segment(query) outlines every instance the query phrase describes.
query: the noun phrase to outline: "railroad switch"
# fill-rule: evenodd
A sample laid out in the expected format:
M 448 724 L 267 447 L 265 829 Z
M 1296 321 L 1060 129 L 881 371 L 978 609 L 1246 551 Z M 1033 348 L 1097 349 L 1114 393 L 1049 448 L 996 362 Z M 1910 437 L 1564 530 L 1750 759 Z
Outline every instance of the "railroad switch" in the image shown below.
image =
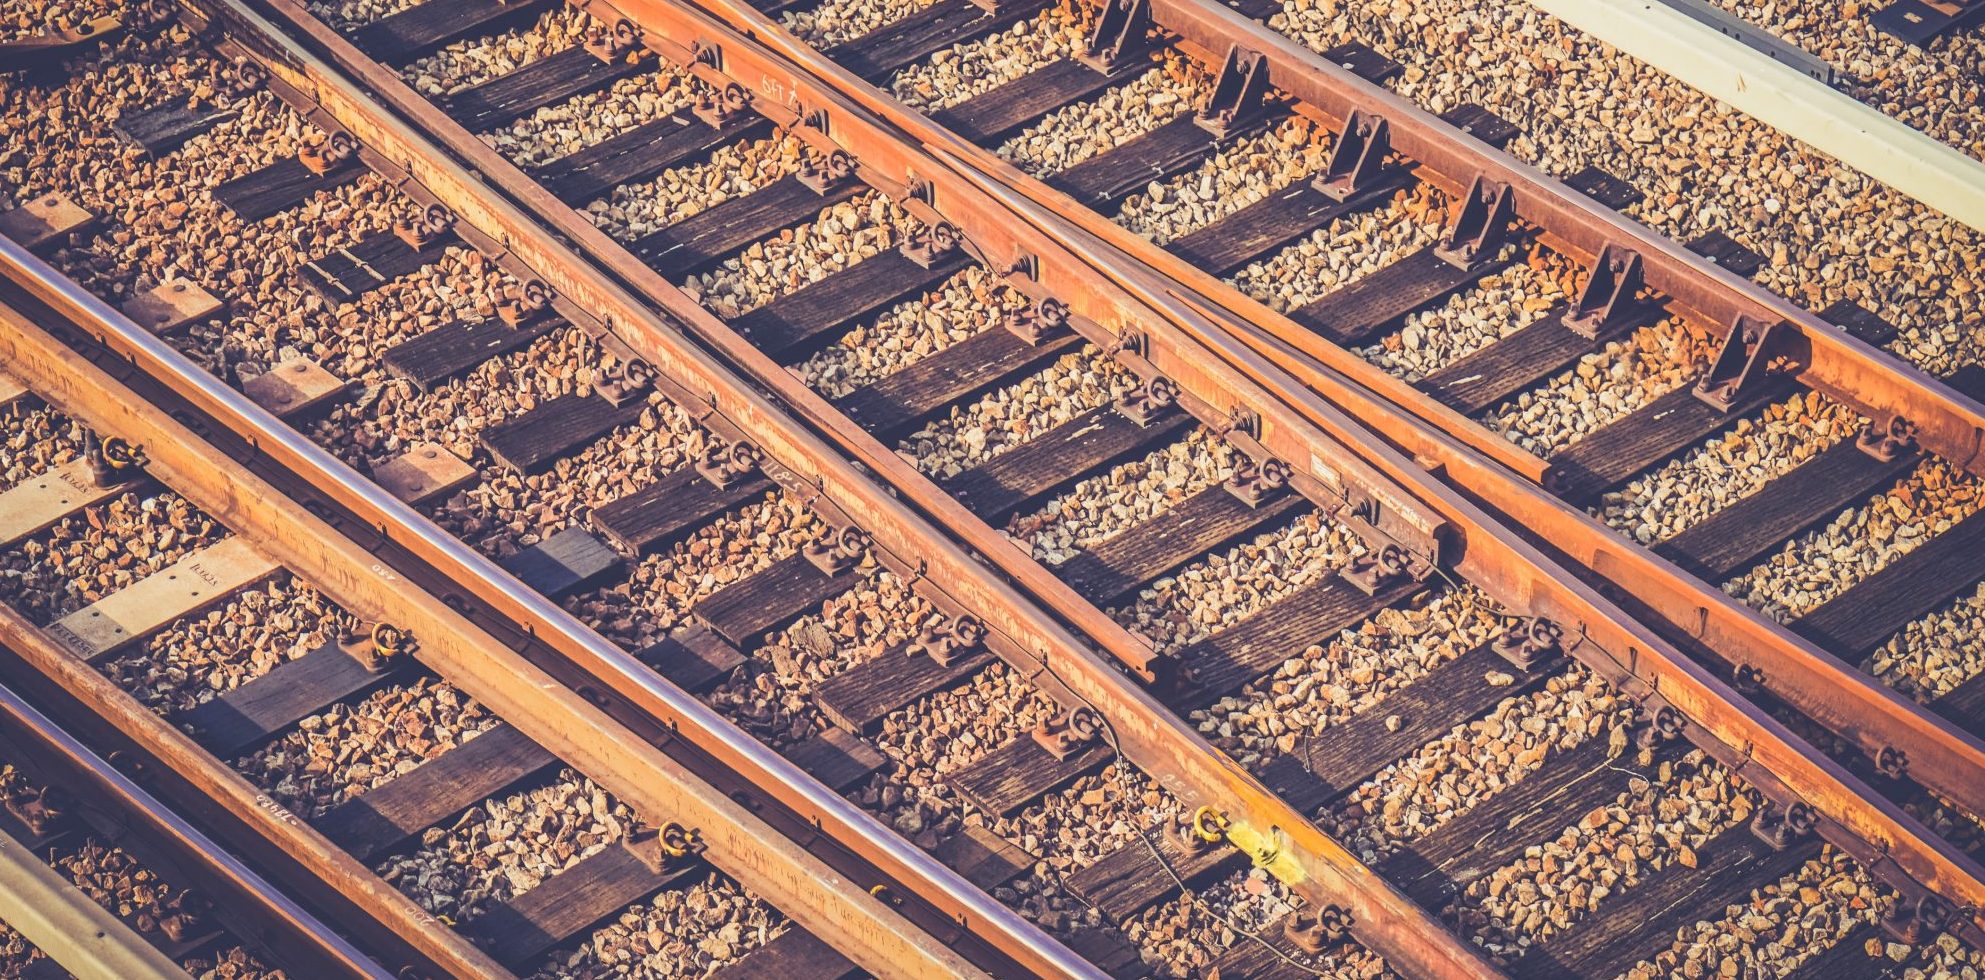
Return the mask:
M 1764 321 L 1740 314 L 1709 369 L 1692 389 L 1694 396 L 1706 403 L 1725 412 L 1730 411 L 1746 392 L 1764 379 L 1770 372 L 1772 341 L 1780 334 L 1784 321 Z
M 1179 389 L 1176 383 L 1167 378 L 1160 377 L 1147 380 L 1142 386 L 1127 392 L 1118 399 L 1116 405 L 1118 412 L 1141 427 L 1148 427 L 1177 405 Z
M 1106 0 L 1090 33 L 1082 53 L 1077 56 L 1078 60 L 1104 74 L 1109 74 L 1130 58 L 1142 54 L 1149 46 L 1149 36 L 1153 23 L 1148 0 Z
M 348 164 L 355 158 L 358 148 L 355 140 L 346 132 L 332 132 L 328 137 L 298 152 L 298 161 L 313 174 L 323 176 Z
M 1923 892 L 1912 899 L 1900 896 L 1880 917 L 1879 924 L 1884 933 L 1899 942 L 1914 946 L 1943 932 L 1954 918 L 1954 910 L 1949 902 L 1932 893 Z
M 1584 338 L 1594 340 L 1611 333 L 1630 322 L 1643 282 L 1642 260 L 1638 253 L 1618 245 L 1608 244 L 1600 253 L 1576 301 L 1565 314 L 1562 322 L 1566 328 Z
M 503 288 L 502 295 L 495 305 L 497 316 L 506 324 L 514 328 L 523 326 L 537 319 L 550 308 L 552 293 L 548 286 L 540 280 L 533 279 L 520 284 L 508 284 Z
M 1037 346 L 1054 333 L 1068 326 L 1070 310 L 1064 302 L 1051 297 L 1040 300 L 1028 308 L 1009 313 L 1002 319 L 1002 325 L 1012 334 L 1030 346 Z
M 699 80 L 697 100 L 691 111 L 694 116 L 713 129 L 721 129 L 735 120 L 751 107 L 752 97 L 750 92 L 735 82 L 727 83 L 720 89 Z
M 846 151 L 838 149 L 824 153 L 808 146 L 796 175 L 797 180 L 818 194 L 825 195 L 853 179 L 856 171 L 855 161 Z
M 1916 449 L 1916 436 L 1919 430 L 1916 424 L 1900 416 L 1891 416 L 1885 423 L 1878 425 L 1872 423 L 1856 436 L 1856 445 L 1861 451 L 1882 462 L 1892 462 L 1905 453 L 1913 453 Z
M 1287 464 L 1278 459 L 1256 462 L 1253 458 L 1244 456 L 1235 464 L 1234 473 L 1223 485 L 1226 490 L 1250 508 L 1257 508 L 1289 486 L 1291 471 Z
M 1084 706 L 1042 721 L 1032 729 L 1031 735 L 1039 745 L 1058 760 L 1063 760 L 1086 747 L 1101 735 L 1102 721 L 1095 711 Z
M 1781 851 L 1812 832 L 1817 822 L 1811 807 L 1799 800 L 1783 808 L 1769 802 L 1758 809 L 1750 824 L 1751 832 L 1774 850 Z
M 1386 176 L 1389 146 L 1389 123 L 1384 117 L 1354 109 L 1347 120 L 1324 171 L 1312 180 L 1312 189 L 1340 204 L 1365 191 Z
M 714 442 L 706 448 L 694 465 L 696 472 L 717 489 L 726 489 L 758 468 L 760 463 L 760 455 L 754 446 L 742 441 L 727 443 Z
M 67 808 L 63 804 L 60 791 L 53 788 L 25 787 L 6 796 L 5 809 L 36 837 L 46 837 L 67 814 Z
M 1554 621 L 1543 617 L 1530 617 L 1500 634 L 1491 641 L 1492 650 L 1520 671 L 1529 672 L 1538 665 L 1562 653 L 1563 627 Z
M 1224 140 L 1257 121 L 1264 115 L 1268 92 L 1268 63 L 1263 54 L 1232 45 L 1229 49 L 1213 90 L 1204 106 L 1195 115 L 1193 122 L 1219 139 Z
M 905 647 L 905 652 L 911 655 L 925 655 L 940 666 L 949 667 L 957 660 L 980 651 L 987 636 L 986 626 L 975 616 L 962 615 L 940 626 L 927 627 Z
M 1509 184 L 1496 182 L 1479 175 L 1473 181 L 1455 218 L 1434 249 L 1434 254 L 1455 267 L 1468 270 L 1496 257 L 1508 239 L 1515 216 L 1514 190 Z
M 934 225 L 919 227 L 909 234 L 899 246 L 899 251 L 912 262 L 923 268 L 928 269 L 947 256 L 961 244 L 962 236 L 958 229 L 948 222 L 940 222 Z

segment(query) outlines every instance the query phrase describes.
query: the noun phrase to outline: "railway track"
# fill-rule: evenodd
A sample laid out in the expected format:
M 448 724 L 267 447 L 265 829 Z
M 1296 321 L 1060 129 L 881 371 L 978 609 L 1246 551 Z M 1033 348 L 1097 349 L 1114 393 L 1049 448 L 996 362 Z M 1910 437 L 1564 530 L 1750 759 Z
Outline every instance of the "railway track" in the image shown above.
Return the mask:
M 120 43 L 165 68 L 111 100 L 123 111 L 42 136 L 16 237 L 127 316 L 85 298 L 15 249 L 10 276 L 212 419 L 209 434 L 252 431 L 280 483 L 313 489 L 430 570 L 433 596 L 483 603 L 637 729 L 691 717 L 684 736 L 807 818 L 843 791 L 875 824 L 835 813 L 885 897 L 934 936 L 960 903 L 998 901 L 1019 914 L 1005 927 L 967 922 L 983 969 L 1019 960 L 1029 922 L 1055 934 L 1089 969 L 1186 973 L 1484 970 L 1471 940 L 1517 973 L 1609 974 L 1714 958 L 1728 907 L 1783 890 L 1773 927 L 1833 916 L 1804 942 L 1807 970 L 1864 968 L 1877 917 L 1927 963 L 1964 954 L 1936 935 L 1970 899 L 1975 738 L 1858 677 L 1669 565 L 1633 597 L 1653 622 L 1679 601 L 1715 616 L 1703 662 L 1764 663 L 1761 692 L 1909 777 L 1873 789 L 1330 404 L 1278 383 L 1286 370 L 1586 565 L 1660 561 L 1566 504 L 1589 504 L 1738 421 L 1658 390 L 1611 408 L 1641 433 L 1531 435 L 1533 446 L 1587 448 L 1548 464 L 1461 418 L 1576 374 L 1581 341 L 1561 339 L 1554 309 L 1463 366 L 1479 405 L 1446 404 L 1357 364 L 1339 347 L 1263 334 L 1278 317 L 1205 273 L 1231 273 L 1309 232 L 1381 208 L 1419 227 L 1350 258 L 1379 282 L 1308 281 L 1313 302 L 1362 311 L 1364 341 L 1488 279 L 1518 298 L 1575 301 L 1588 227 L 1508 235 L 1509 213 L 1488 207 L 1477 261 L 1458 269 L 1422 247 L 1439 239 L 1458 183 L 1451 155 L 1482 152 L 1396 111 L 1401 149 L 1415 146 L 1419 170 L 1347 166 L 1350 203 L 1302 186 L 1303 172 L 1363 161 L 1326 146 L 1332 103 L 1239 96 L 1219 137 L 1193 119 L 1192 103 L 1218 87 L 1204 42 L 1130 44 L 1102 72 L 1063 57 L 1087 45 L 1086 11 L 962 4 L 827 31 L 842 46 L 814 55 L 744 10 L 719 10 L 830 78 L 829 60 L 876 79 L 971 95 L 938 116 L 1050 183 L 1002 172 L 992 156 L 838 77 L 839 92 L 744 43 L 707 18 L 658 5 L 618 10 L 451 2 L 435 9 L 274 10 L 292 37 L 242 7 L 201 9 L 227 53 L 219 58 L 180 37 Z M 1851 440 L 1791 452 L 1849 473 L 1837 495 L 1769 493 L 1696 534 L 1744 569 L 1919 464 L 1912 449 L 1865 462 Z M 1897 631 L 1961 630 L 1971 523 L 1933 514 L 1928 587 L 1899 602 L 1877 573 L 1834 599 L 1865 637 L 1828 652 L 1853 661 Z M 1622 302 L 1596 316 L 1601 335 L 1714 352 L 1700 319 L 1735 301 L 1771 303 L 1713 273 L 1667 312 Z M 1886 365 L 1848 405 L 1904 405 L 1932 447 L 1957 445 L 1974 401 Z M 1247 213 L 1193 187 L 1182 220 L 1146 185 L 1284 154 L 1278 202 Z M 1066 102 L 1172 95 L 1173 117 L 1104 139 L 1003 140 L 1046 119 L 1074 135 L 1114 110 L 1055 112 Z M 990 33 L 1064 38 L 1031 72 L 971 84 L 973 48 Z M 1843 411 L 1739 370 L 1729 392 L 1774 420 Z M 1146 195 L 1126 218 L 1202 268 L 1168 260 L 1083 211 Z M 1669 290 L 1699 272 L 1672 251 L 1643 255 L 1640 277 Z M 1810 372 L 1879 362 L 1815 334 Z M 54 88 L 51 103 L 97 104 L 88 72 Z M 923 137 L 935 158 L 868 121 L 856 101 Z M 1971 478 L 1921 462 L 1912 496 Z M 136 201 L 74 179 L 111 164 Z M 687 334 L 777 397 L 777 409 L 685 338 Z M 1975 726 L 1974 683 L 1942 705 Z M 1196 724 L 1255 773 L 1256 783 L 1189 731 Z M 1281 276 L 1331 262 L 1297 245 Z M 1357 317 L 1309 308 L 1309 322 L 1340 332 Z

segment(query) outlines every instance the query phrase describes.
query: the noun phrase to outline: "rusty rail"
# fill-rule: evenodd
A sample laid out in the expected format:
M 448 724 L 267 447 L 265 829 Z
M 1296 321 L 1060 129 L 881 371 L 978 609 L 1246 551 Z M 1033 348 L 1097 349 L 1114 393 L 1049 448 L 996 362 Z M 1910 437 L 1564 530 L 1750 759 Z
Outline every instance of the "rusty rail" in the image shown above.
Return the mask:
M 1671 564 L 1623 542 L 1597 522 L 1473 453 L 1474 422 L 1453 434 L 1404 415 L 1336 370 L 1340 362 L 1411 391 L 1398 380 L 1275 314 L 913 112 L 818 54 L 753 9 L 727 0 L 703 0 L 740 27 L 908 133 L 1021 217 L 1078 245 L 1084 260 L 1271 390 L 1301 392 L 1305 384 L 1328 397 L 1299 396 L 1301 411 L 1328 434 L 1356 446 L 1357 434 L 1343 431 L 1347 410 L 1415 455 L 1442 467 L 1458 487 L 1602 573 L 1630 567 L 1623 588 L 1733 661 L 1764 667 L 1779 692 L 1858 742 L 1871 756 L 1895 746 L 1950 765 L 1923 782 L 1969 804 L 1985 793 L 1985 746 Z M 1974 909 L 1985 892 L 1979 867 L 1657 636 L 1640 629 L 1620 610 L 1414 466 L 1386 472 L 1418 494 L 1424 485 L 1451 526 L 1468 530 L 1460 567 L 1510 606 L 1569 624 L 1613 653 L 1596 667 L 1627 691 L 1676 708 L 1710 729 L 1713 751 L 1730 763 L 1776 755 L 1787 767 L 1785 781 L 1765 775 L 1765 792 L 1786 802 L 1802 797 L 1839 822 L 1829 835 L 1872 866 L 1902 867 L 1901 885 L 1917 883 Z M 1482 144 L 1439 135 L 1440 121 L 1400 101 L 1423 125 L 1417 138 L 1448 153 L 1494 155 L 1511 169 L 1501 179 L 1550 180 Z M 1765 305 L 1814 319 L 1711 265 L 1698 270 Z M 1632 224 L 1552 182 L 1569 207 L 1611 224 Z M 1819 327 L 1881 368 L 1901 364 L 1822 323 Z M 1637 224 L 1670 256 L 1677 273 L 1704 264 Z M 1913 369 L 1905 369 L 1905 387 L 1921 384 L 1928 396 L 1963 398 Z M 1309 55 L 1335 81 L 1395 97 Z M 835 131 L 850 151 L 868 151 L 848 137 L 846 124 Z M 646 11 L 657 0 L 625 0 L 622 6 Z M 1238 337 L 1271 355 L 1225 343 Z M 1300 344 L 1286 344 L 1277 326 L 1301 337 Z M 1069 301 L 1081 311 L 1092 287 Z M 1893 849 L 1904 856 L 1886 864 L 1881 856 Z M 1223 9 L 1217 15 L 1260 29 Z M 1683 299 L 1698 318 L 1703 304 Z M 1479 530 L 1495 545 L 1484 550 Z
M 1 307 L 0 349 L 12 370 L 59 410 L 142 448 L 152 471 L 192 502 L 364 620 L 393 623 L 420 639 L 422 660 L 556 756 L 576 766 L 644 814 L 666 814 L 699 831 L 709 861 L 867 969 L 886 976 L 977 976 L 981 973 L 933 937 L 913 927 L 858 882 L 848 880 L 570 687 L 497 638 L 443 598 L 412 587 L 406 575 L 214 447 L 179 419 L 144 401 L 17 312 Z M 503 975 L 504 971 L 466 939 L 447 930 L 329 843 L 13 613 L 0 615 L 0 640 L 32 658 L 43 672 L 58 672 L 65 688 L 88 690 L 93 704 L 114 706 L 120 727 L 142 726 L 177 770 L 195 772 L 203 790 L 229 802 L 236 816 L 296 849 L 313 871 L 348 887 L 377 884 L 362 900 L 387 909 L 395 926 L 435 967 L 457 976 Z M 247 439 L 257 453 L 360 502 L 388 501 L 404 513 L 376 506 L 355 509 L 391 538 L 410 542 L 422 529 L 441 539 L 439 528 L 411 526 L 420 518 L 92 296 L 87 295 L 8 241 L 0 240 L 7 274 L 65 321 L 76 324 L 217 422 Z M 686 738 L 702 722 L 715 750 L 728 740 L 739 744 L 733 755 L 769 752 L 677 690 L 673 696 L 696 706 L 673 715 Z M 533 620 L 539 640 L 552 630 L 631 663 L 631 658 L 575 621 Z M 774 755 L 773 774 L 831 797 L 829 792 Z M 453 581 L 470 582 L 474 571 L 500 575 L 486 560 L 468 553 L 483 569 L 444 567 Z M 622 663 L 658 694 L 665 682 L 639 664 Z M 822 805 L 817 817 L 824 822 L 841 816 Z M 959 878 L 939 881 L 978 894 Z
M 806 486 L 814 508 L 869 530 L 878 556 L 946 612 L 972 611 L 993 631 L 988 646 L 1065 705 L 1093 704 L 1111 721 L 1125 755 L 1189 802 L 1219 806 L 1234 819 L 1232 838 L 1317 904 L 1344 904 L 1359 923 L 1391 923 L 1371 944 L 1393 962 L 1426 975 L 1476 975 L 1491 972 L 1486 962 L 1151 697 L 1089 651 L 1085 643 L 932 526 L 688 342 L 677 319 L 714 344 L 741 343 L 727 328 L 563 205 L 547 205 L 548 195 L 480 142 L 474 140 L 288 0 L 272 0 L 271 6 L 428 132 L 457 133 L 467 144 L 450 146 L 485 178 L 548 219 L 583 248 L 612 249 L 619 259 L 604 263 L 676 319 L 663 319 L 575 256 L 508 201 L 492 200 L 479 182 L 403 123 L 369 106 L 364 97 L 237 6 L 228 14 L 284 82 L 305 91 L 345 128 L 453 207 L 466 225 L 486 228 L 504 252 L 579 308 L 598 315 L 629 347 L 685 389 L 683 403 L 710 405 L 704 424 L 752 440 L 789 484 Z M 1149 649 L 873 440 L 782 370 L 769 367 L 758 379 L 834 436 L 949 526 L 978 532 L 991 549 L 1003 549 L 1028 584 L 1066 594 L 1077 625 L 1134 668 L 1123 653 Z M 679 709 L 659 702 L 638 678 L 602 668 L 601 652 L 575 647 L 564 630 L 546 626 L 538 634 L 633 703 L 669 723 Z M 1369 466 L 1337 444 L 1319 439 L 1285 407 L 1247 386 L 1225 397 L 1253 399 L 1290 434 L 1352 471 Z M 472 576 L 463 577 L 483 598 L 523 623 L 562 623 L 563 612 L 542 603 L 530 608 Z M 798 82 L 801 76 L 695 14 L 697 29 L 722 33 L 728 64 L 755 64 Z M 1417 500 L 1386 496 L 1385 524 L 1436 543 Z M 687 59 L 689 49 L 649 31 L 644 42 Z M 749 772 L 752 761 L 718 748 L 719 759 Z M 907 889 L 943 904 L 924 881 L 910 877 Z M 900 201 L 914 199 L 902 182 L 888 183 Z M 1196 361 L 1233 374 L 1201 351 Z M 1166 357 L 1195 357 L 1175 345 Z M 1391 481 L 1374 481 L 1375 496 Z M 939 172 L 927 158 L 917 165 Z
M 289 969 L 312 976 L 364 977 L 385 980 L 392 974 L 239 859 L 100 756 L 75 735 L 75 726 L 58 724 L 11 687 L 0 687 L 0 729 L 7 733 L 10 747 L 26 756 L 12 761 L 32 765 L 45 777 L 59 774 L 64 788 L 119 819 L 121 826 L 135 831 L 145 850 L 169 859 L 172 869 L 194 879 L 190 885 L 214 900 L 215 916 L 230 923 L 237 936 L 265 945 L 277 962 Z M 0 645 L 0 657 L 19 657 Z

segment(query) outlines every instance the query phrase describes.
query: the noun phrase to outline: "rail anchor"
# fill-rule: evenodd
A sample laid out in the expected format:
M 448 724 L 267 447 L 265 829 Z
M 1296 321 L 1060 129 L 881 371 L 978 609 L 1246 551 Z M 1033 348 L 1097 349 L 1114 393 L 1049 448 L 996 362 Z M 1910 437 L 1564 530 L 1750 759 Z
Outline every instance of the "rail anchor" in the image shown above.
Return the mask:
M 1468 270 L 1495 257 L 1507 241 L 1515 216 L 1514 194 L 1511 185 L 1488 180 L 1485 176 L 1477 176 L 1472 183 L 1454 219 L 1434 249 L 1435 255 L 1457 268 Z
M 1643 284 L 1642 260 L 1639 254 L 1622 246 L 1607 244 L 1600 253 L 1576 301 L 1561 320 L 1566 328 L 1583 337 L 1595 340 L 1628 324 Z
M 1143 53 L 1149 47 L 1149 33 L 1153 25 L 1149 0 L 1108 0 L 1102 6 L 1097 20 L 1078 59 L 1101 73 L 1109 74 L 1127 59 Z
M 760 455 L 757 449 L 749 443 L 739 441 L 730 443 L 714 443 L 707 448 L 694 465 L 697 473 L 717 489 L 725 489 L 758 468 L 760 464 Z
M 1341 203 L 1349 200 L 1376 184 L 1386 172 L 1386 159 L 1390 152 L 1389 135 L 1390 125 L 1384 117 L 1352 110 L 1324 171 L 1312 181 L 1312 188 L 1319 193 Z
M 972 615 L 962 615 L 940 626 L 927 627 L 905 647 L 905 652 L 912 656 L 923 654 L 941 666 L 949 667 L 956 661 L 981 650 L 988 632 L 982 621 Z
M 1103 722 L 1094 711 L 1086 707 L 1080 707 L 1053 718 L 1044 719 L 1031 730 L 1032 737 L 1041 747 L 1058 760 L 1065 760 L 1071 755 L 1085 748 L 1100 736 Z
M 1856 436 L 1856 447 L 1879 461 L 1892 462 L 1903 454 L 1915 451 L 1918 426 L 1906 418 L 1892 415 L 1886 422 L 1879 425 L 1872 423 Z
M 1813 831 L 1815 824 L 1815 816 L 1811 807 L 1802 801 L 1796 801 L 1782 808 L 1774 804 L 1765 804 L 1758 809 L 1750 824 L 1751 831 L 1759 839 L 1775 850 L 1781 851 Z
M 1176 383 L 1167 378 L 1159 377 L 1147 380 L 1143 386 L 1127 392 L 1119 398 L 1116 407 L 1119 412 L 1141 427 L 1148 427 L 1177 404 L 1179 389 Z
M 1899 942 L 1914 946 L 1942 932 L 1950 925 L 1954 911 L 1949 902 L 1934 894 L 1923 892 L 1912 899 L 1902 895 L 1880 916 L 1879 924 L 1884 933 Z
M 1527 672 L 1542 662 L 1556 657 L 1562 652 L 1563 626 L 1545 617 L 1529 617 L 1496 637 L 1491 643 L 1493 651 L 1518 669 Z
M 1290 468 L 1280 460 L 1271 458 L 1259 463 L 1250 457 L 1243 457 L 1235 465 L 1234 473 L 1223 485 L 1226 490 L 1249 507 L 1256 508 L 1288 487 L 1291 476 Z
M 348 133 L 340 131 L 331 133 L 328 137 L 299 151 L 297 157 L 304 167 L 314 174 L 322 176 L 347 163 L 355 157 L 358 146 Z
M 872 542 L 866 531 L 850 526 L 841 529 L 839 533 L 816 540 L 803 548 L 803 556 L 829 577 L 839 575 L 853 568 L 867 556 Z
M 1268 91 L 1268 61 L 1262 54 L 1231 45 L 1213 89 L 1206 103 L 1194 117 L 1195 123 L 1222 141 L 1256 122 L 1264 114 Z
M 1697 398 L 1722 411 L 1729 412 L 1741 397 L 1769 375 L 1773 342 L 1784 325 L 1783 321 L 1764 321 L 1740 314 L 1709 369 L 1691 390 Z
M 918 266 L 928 269 L 961 245 L 962 236 L 955 226 L 947 222 L 941 222 L 935 225 L 920 227 L 905 237 L 899 248 L 903 255 Z
M 1067 326 L 1070 313 L 1068 306 L 1058 299 L 1047 298 L 1039 301 L 1032 306 L 1010 314 L 1003 319 L 1002 325 L 1019 339 L 1031 346 L 1037 346 L 1054 332 Z

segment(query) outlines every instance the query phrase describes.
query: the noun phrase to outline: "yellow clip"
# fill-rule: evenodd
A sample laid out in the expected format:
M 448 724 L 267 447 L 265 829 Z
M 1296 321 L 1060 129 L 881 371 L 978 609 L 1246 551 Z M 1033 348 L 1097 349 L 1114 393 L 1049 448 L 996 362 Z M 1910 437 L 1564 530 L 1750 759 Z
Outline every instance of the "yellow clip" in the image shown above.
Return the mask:
M 673 821 L 663 825 L 658 832 L 658 843 L 664 854 L 671 859 L 681 859 L 691 854 L 695 843 L 695 832 Z
M 1210 806 L 1201 806 L 1192 816 L 1192 827 L 1194 832 L 1201 840 L 1211 843 L 1221 841 L 1226 835 L 1230 822 L 1224 813 L 1215 810 Z

